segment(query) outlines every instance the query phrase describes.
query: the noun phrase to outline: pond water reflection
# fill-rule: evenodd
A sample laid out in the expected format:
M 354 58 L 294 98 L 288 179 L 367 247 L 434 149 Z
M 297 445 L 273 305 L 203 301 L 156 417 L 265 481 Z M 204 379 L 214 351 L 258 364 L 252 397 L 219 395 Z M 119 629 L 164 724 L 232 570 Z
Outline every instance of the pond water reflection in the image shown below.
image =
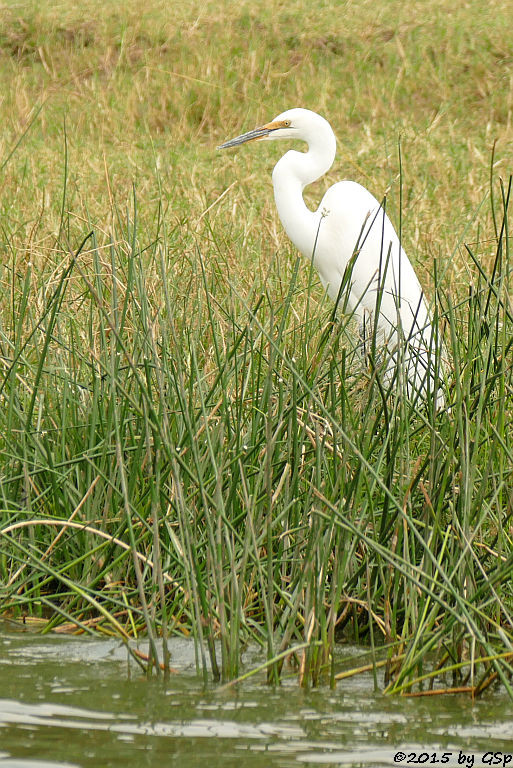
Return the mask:
M 294 679 L 273 690 L 256 680 L 234 688 L 206 687 L 196 673 L 192 642 L 177 639 L 170 642 L 172 665 L 179 672 L 166 681 L 146 680 L 137 667 L 128 662 L 126 651 L 119 641 L 81 637 L 39 636 L 28 633 L 3 631 L 0 636 L 0 768 L 59 768 L 166 766 L 214 768 L 327 765 L 356 766 L 413 765 L 500 765 L 513 764 L 513 708 L 504 694 L 492 693 L 474 705 L 464 696 L 415 699 L 386 697 L 373 691 L 372 676 L 344 680 L 334 692 L 327 688 L 306 691 L 299 689 Z M 340 654 L 354 654 L 356 649 L 340 648 Z

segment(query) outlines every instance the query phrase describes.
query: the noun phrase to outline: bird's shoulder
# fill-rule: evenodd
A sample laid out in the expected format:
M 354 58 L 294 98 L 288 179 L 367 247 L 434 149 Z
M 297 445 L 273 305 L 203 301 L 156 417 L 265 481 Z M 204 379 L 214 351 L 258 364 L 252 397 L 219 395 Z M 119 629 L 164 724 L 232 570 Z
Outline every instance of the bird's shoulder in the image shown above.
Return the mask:
M 345 202 L 350 202 L 356 204 L 368 205 L 372 208 L 379 205 L 379 203 L 372 193 L 365 187 L 359 183 L 351 180 L 342 180 L 332 185 L 327 191 L 323 199 L 323 202 L 343 200 Z
M 318 208 L 318 213 L 329 218 L 338 220 L 338 225 L 348 221 L 358 220 L 360 226 L 367 217 L 373 215 L 378 211 L 380 204 L 374 196 L 363 186 L 357 182 L 348 180 L 342 180 L 331 186 L 325 194 Z

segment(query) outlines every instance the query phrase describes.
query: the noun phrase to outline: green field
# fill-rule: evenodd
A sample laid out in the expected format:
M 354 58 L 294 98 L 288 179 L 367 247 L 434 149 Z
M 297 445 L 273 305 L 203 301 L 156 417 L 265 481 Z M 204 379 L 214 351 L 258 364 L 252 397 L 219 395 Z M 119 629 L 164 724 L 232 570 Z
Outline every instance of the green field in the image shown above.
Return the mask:
M 248 643 L 262 645 L 269 681 L 294 673 L 302 684 L 330 682 L 340 673 L 331 651 L 338 640 L 360 643 L 373 664 L 387 664 L 388 692 L 459 688 L 476 695 L 499 683 L 513 696 L 512 506 L 513 502 L 513 316 L 508 208 L 513 157 L 513 11 L 509 2 L 363 0 L 359 2 L 204 2 L 84 0 L 80 5 L 43 1 L 6 3 L 0 9 L 0 96 L 3 118 L 0 139 L 0 404 L 0 614 L 46 631 L 101 632 L 126 638 L 148 635 L 153 655 L 172 633 L 194 636 L 201 668 L 210 656 L 213 678 L 228 681 L 242 674 L 241 653 Z M 316 275 L 289 243 L 276 216 L 270 174 L 285 144 L 256 144 L 220 154 L 215 146 L 298 105 L 324 114 L 338 137 L 338 156 L 329 175 L 307 189 L 306 200 L 315 207 L 328 185 L 344 177 L 358 181 L 383 198 L 433 307 L 435 322 L 448 350 L 447 406 L 441 411 L 386 394 L 355 352 L 355 336 L 348 318 L 335 318 Z

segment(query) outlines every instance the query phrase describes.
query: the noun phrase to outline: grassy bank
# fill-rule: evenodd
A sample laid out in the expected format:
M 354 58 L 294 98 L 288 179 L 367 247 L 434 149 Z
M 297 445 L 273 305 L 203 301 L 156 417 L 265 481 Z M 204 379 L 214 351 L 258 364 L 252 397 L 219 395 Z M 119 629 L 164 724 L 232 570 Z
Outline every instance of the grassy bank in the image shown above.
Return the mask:
M 121 12 L 115 3 L 85 2 L 78 11 L 44 2 L 4 7 L 0 49 L 4 127 L 0 141 L 2 229 L 0 415 L 0 594 L 2 614 L 34 622 L 44 630 L 106 632 L 126 638 L 149 635 L 154 655 L 172 632 L 195 637 L 199 667 L 226 681 L 241 675 L 240 656 L 248 642 L 265 648 L 270 681 L 296 670 L 304 684 L 341 677 L 330 650 L 342 638 L 371 646 L 373 663 L 387 662 L 390 692 L 453 685 L 478 694 L 496 680 L 511 691 L 512 323 L 508 213 L 512 162 L 513 45 L 505 32 L 512 20 L 506 3 L 432 3 L 428 19 L 421 3 L 312 4 L 242 3 L 176 5 L 132 2 Z M 214 152 L 219 142 L 298 104 L 324 113 L 340 139 L 334 170 L 306 194 L 311 203 L 337 178 L 353 178 L 383 197 L 428 294 L 451 358 L 444 411 L 387 397 L 355 351 L 351 324 L 334 316 L 315 275 L 297 256 L 280 228 L 272 199 L 270 171 L 283 146 L 250 147 L 228 155 Z

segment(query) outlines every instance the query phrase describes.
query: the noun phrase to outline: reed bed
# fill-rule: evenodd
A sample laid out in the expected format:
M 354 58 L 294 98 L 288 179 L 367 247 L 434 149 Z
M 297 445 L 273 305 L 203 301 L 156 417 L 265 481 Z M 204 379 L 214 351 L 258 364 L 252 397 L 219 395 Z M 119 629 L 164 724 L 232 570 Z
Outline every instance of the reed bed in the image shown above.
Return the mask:
M 452 149 L 436 129 L 449 102 L 417 137 L 403 136 L 398 150 L 399 116 L 411 90 L 411 72 L 426 75 L 423 55 L 442 28 L 444 3 L 439 3 L 427 37 L 405 16 L 395 32 L 387 9 L 367 33 L 386 63 L 396 62 L 391 153 L 374 178 L 410 252 L 423 248 L 419 272 L 431 298 L 436 332 L 445 342 L 448 361 L 435 361 L 447 399 L 443 409 L 402 397 L 397 382 L 388 391 L 379 372 L 360 355 L 351 318 L 336 315 L 308 264 L 297 256 L 278 228 L 262 153 L 217 160 L 212 151 L 259 98 L 290 107 L 294 84 L 286 77 L 275 93 L 273 71 L 300 55 L 296 98 L 328 115 L 338 67 L 356 100 L 356 75 L 343 51 L 359 27 L 348 4 L 345 31 L 319 9 L 316 34 L 288 37 L 285 12 L 272 17 L 270 3 L 259 19 L 245 5 L 226 3 L 227 24 L 208 3 L 202 15 L 189 8 L 172 34 L 163 4 L 151 3 L 148 18 L 131 2 L 123 19 L 111 4 L 95 21 L 90 1 L 87 18 L 56 18 L 50 5 L 29 5 L 1 38 L 2 67 L 15 86 L 3 152 L 2 296 L 0 322 L 0 611 L 49 631 L 91 632 L 149 640 L 148 675 L 168 666 L 167 639 L 177 633 L 194 638 L 199 672 L 227 684 L 263 669 L 271 684 L 293 673 L 302 685 L 334 684 L 361 668 L 340 669 L 334 650 L 341 641 L 361 644 L 375 673 L 385 665 L 387 692 L 467 691 L 476 696 L 498 683 L 512 696 L 512 508 L 513 488 L 511 260 L 509 226 L 511 182 L 501 170 L 509 157 L 491 142 L 478 174 L 472 160 L 488 135 L 476 132 L 458 156 L 450 155 L 484 113 L 469 116 L 465 101 L 452 122 Z M 430 61 L 441 97 L 465 48 L 479 87 L 491 86 L 472 37 L 478 31 L 462 3 L 445 49 Z M 364 136 L 365 162 L 373 163 L 387 143 L 363 127 L 374 106 L 379 117 L 391 76 L 383 71 L 367 96 L 366 116 L 351 113 L 348 147 Z M 483 50 L 490 60 L 513 55 L 496 47 L 507 10 L 499 4 Z M 262 667 L 249 671 L 242 662 L 246 647 L 256 645 L 264 651 Z M 313 102 L 309 79 L 329 63 L 334 70 Z M 493 98 L 494 118 L 508 136 L 510 106 Z M 218 39 L 230 41 L 233 70 L 223 71 Z M 430 170 L 444 157 L 438 194 L 430 194 Z M 466 181 L 462 206 L 456 209 L 453 175 Z M 285 46 L 266 70 L 265 51 L 281 39 Z M 360 78 L 373 79 L 374 59 L 361 68 Z M 247 56 L 233 53 L 242 39 L 250 41 Z M 419 221 L 438 221 L 426 239 Z M 157 89 L 174 82 L 174 100 Z M 362 52 L 366 43 L 361 29 L 353 48 Z M 426 146 L 433 154 L 411 172 Z

